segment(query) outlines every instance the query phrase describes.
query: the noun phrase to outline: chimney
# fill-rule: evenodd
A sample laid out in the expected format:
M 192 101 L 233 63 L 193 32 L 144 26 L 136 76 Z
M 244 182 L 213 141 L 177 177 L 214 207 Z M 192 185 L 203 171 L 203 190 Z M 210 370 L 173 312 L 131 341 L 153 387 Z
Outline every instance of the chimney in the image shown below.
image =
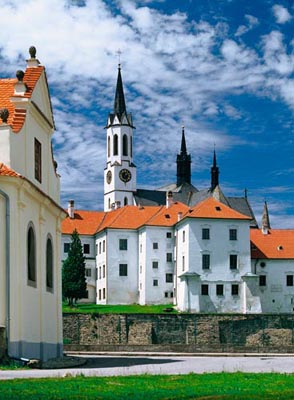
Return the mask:
M 71 219 L 74 219 L 74 200 L 69 200 L 68 205 L 68 214 Z
M 15 84 L 14 87 L 14 95 L 24 95 L 27 90 L 27 86 L 26 85 L 23 81 L 24 76 L 24 72 L 21 70 L 19 70 L 16 72 L 16 76 L 18 80 Z
M 183 215 L 183 213 L 182 212 L 178 212 L 178 221 L 180 221 L 182 219 Z
M 167 191 L 166 202 L 166 207 L 167 209 L 170 208 L 173 203 L 173 194 L 170 190 L 168 193 Z
M 261 229 L 263 234 L 266 235 L 268 234 L 270 229 L 271 229 L 270 224 L 268 209 L 266 200 L 264 204 L 264 208 L 263 212 L 261 225 L 262 225 Z

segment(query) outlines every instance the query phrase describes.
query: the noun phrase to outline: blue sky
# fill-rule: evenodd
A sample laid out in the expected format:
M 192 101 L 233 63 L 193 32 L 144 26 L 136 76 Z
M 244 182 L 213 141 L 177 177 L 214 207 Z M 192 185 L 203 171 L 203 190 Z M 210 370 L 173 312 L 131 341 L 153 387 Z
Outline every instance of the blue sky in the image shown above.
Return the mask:
M 117 50 L 121 50 L 122 73 L 128 112 L 132 112 L 136 128 L 134 146 L 139 188 L 155 188 L 176 180 L 175 159 L 180 147 L 181 126 L 185 125 L 187 148 L 192 157 L 192 182 L 199 190 L 209 186 L 213 150 L 215 145 L 220 173 L 220 184 L 225 194 L 232 196 L 242 195 L 247 187 L 249 199 L 259 222 L 265 199 L 268 203 L 272 226 L 278 228 L 294 228 L 294 50 L 294 0 L 172 0 L 152 1 L 123 0 L 119 1 L 85 0 L 29 0 L 22 2 L 15 0 L 1 0 L 0 77 L 14 76 L 16 69 L 24 69 L 29 47 L 34 44 L 37 48 L 37 57 L 46 68 L 55 117 L 54 151 L 61 177 L 62 203 L 65 208 L 68 199 L 74 199 L 78 208 L 89 209 L 103 209 L 103 171 L 106 159 L 104 125 L 113 106 L 118 61 Z

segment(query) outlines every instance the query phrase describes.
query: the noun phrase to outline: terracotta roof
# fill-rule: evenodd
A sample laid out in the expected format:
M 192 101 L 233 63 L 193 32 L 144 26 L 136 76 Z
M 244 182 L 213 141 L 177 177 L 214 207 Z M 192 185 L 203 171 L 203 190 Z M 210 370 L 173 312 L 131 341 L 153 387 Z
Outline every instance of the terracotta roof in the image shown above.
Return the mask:
M 99 232 L 106 228 L 119 229 L 137 229 L 143 225 L 153 217 L 162 208 L 159 206 L 154 206 L 142 207 L 128 205 L 113 211 L 107 212 L 103 221 L 99 228 Z
M 222 219 L 250 220 L 251 218 L 245 215 L 240 213 L 220 202 L 211 197 L 199 203 L 187 212 L 183 217 L 201 218 Z
M 105 215 L 105 213 L 101 211 L 90 211 L 76 210 L 74 213 L 74 218 L 72 219 L 68 217 L 62 221 L 62 234 L 71 234 L 76 229 L 80 235 L 94 235 L 102 221 Z
M 18 177 L 22 177 L 22 176 L 2 163 L 0 163 L 0 176 L 7 176 Z
M 178 220 L 178 213 L 182 213 L 183 216 L 189 209 L 189 207 L 184 204 L 180 202 L 175 202 L 168 208 L 166 208 L 166 206 L 157 207 L 160 209 L 159 210 L 150 220 L 146 222 L 147 225 L 158 226 L 171 226 L 175 225 Z
M 269 230 L 267 235 L 264 235 L 260 229 L 251 229 L 250 233 L 251 245 L 251 257 L 254 259 L 266 258 L 273 259 L 294 259 L 294 230 L 279 230 L 273 229 Z
M 39 66 L 37 67 L 28 67 L 25 72 L 23 82 L 28 87 L 24 95 L 14 95 L 14 85 L 18 82 L 17 78 L 11 79 L 0 79 L 0 108 L 7 108 L 9 112 L 9 116 L 7 124 L 11 126 L 14 133 L 19 132 L 23 125 L 25 119 L 26 111 L 25 109 L 16 109 L 14 103 L 9 99 L 12 97 L 27 98 L 31 98 L 32 94 L 37 82 L 41 75 L 44 70 L 44 66 Z

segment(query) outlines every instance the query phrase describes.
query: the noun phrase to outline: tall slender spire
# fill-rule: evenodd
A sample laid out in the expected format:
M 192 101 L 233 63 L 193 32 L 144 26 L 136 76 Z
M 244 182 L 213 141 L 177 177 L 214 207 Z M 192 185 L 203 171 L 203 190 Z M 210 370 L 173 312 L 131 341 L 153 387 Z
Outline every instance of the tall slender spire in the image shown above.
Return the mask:
M 183 184 L 183 183 L 187 183 L 191 184 L 191 156 L 187 153 L 185 135 L 184 127 L 182 127 L 182 134 L 181 147 L 180 154 L 177 155 L 177 186 L 179 186 Z
M 118 115 L 120 117 L 124 114 L 126 114 L 126 108 L 124 95 L 122 79 L 121 74 L 121 67 L 119 63 L 118 68 L 118 73 L 116 89 L 114 104 L 114 114 Z
M 219 184 L 219 168 L 217 167 L 216 154 L 215 150 L 214 148 L 213 163 L 213 164 L 211 168 L 211 191 L 213 191 Z
M 261 225 L 262 225 L 261 230 L 262 228 L 262 233 L 266 235 L 268 234 L 269 229 L 271 229 L 270 224 L 269 215 L 268 210 L 267 203 L 265 200 L 264 206 L 262 218 Z

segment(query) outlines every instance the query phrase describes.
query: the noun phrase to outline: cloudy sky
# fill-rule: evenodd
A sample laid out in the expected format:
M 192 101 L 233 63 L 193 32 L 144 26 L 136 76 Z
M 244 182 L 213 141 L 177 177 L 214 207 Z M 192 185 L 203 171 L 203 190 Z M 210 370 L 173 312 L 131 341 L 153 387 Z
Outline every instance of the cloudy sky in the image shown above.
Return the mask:
M 176 155 L 180 149 L 181 127 L 185 125 L 187 148 L 192 157 L 193 184 L 200 190 L 210 185 L 210 168 L 215 145 L 220 173 L 220 183 L 225 194 L 233 196 L 243 195 L 245 189 L 259 221 L 265 199 L 268 203 L 272 227 L 294 227 L 294 50 L 294 0 L 112 0 L 0 0 L 1 18 L 0 45 L 0 77 L 14 76 L 17 69 L 24 69 L 29 46 L 36 45 L 37 57 L 46 68 L 52 98 L 56 127 L 54 138 L 54 149 L 61 177 L 62 203 L 65 207 L 68 199 L 75 199 L 77 208 L 90 209 L 103 209 L 103 171 L 106 159 L 104 127 L 113 105 L 119 50 L 128 112 L 132 112 L 135 125 L 135 162 L 137 166 L 138 188 L 157 188 L 176 179 Z

